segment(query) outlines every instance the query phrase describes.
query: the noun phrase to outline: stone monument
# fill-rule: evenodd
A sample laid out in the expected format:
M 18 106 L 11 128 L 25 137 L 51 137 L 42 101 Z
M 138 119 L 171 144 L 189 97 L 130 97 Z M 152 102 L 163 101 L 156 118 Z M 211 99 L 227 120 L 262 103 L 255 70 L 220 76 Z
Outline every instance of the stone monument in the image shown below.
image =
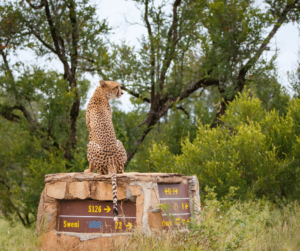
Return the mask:
M 109 250 L 112 245 L 121 245 L 135 231 L 141 231 L 146 234 L 175 229 L 185 229 L 191 217 L 198 217 L 200 210 L 199 184 L 196 176 L 184 176 L 180 174 L 168 173 L 131 173 L 117 174 L 117 189 L 119 216 L 117 223 L 113 221 L 112 204 L 113 195 L 110 175 L 102 175 L 95 173 L 70 173 L 50 174 L 45 176 L 45 187 L 41 195 L 38 211 L 36 233 L 42 236 L 42 250 Z M 162 204 L 169 204 L 168 212 L 164 212 Z

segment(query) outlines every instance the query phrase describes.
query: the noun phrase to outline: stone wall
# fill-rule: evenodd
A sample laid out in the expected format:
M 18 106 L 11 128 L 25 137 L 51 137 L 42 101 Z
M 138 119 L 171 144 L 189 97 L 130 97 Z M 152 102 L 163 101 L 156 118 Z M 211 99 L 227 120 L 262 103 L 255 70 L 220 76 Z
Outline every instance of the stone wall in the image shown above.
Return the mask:
M 131 234 L 125 233 L 113 233 L 109 234 L 91 233 L 84 233 L 62 232 L 58 231 L 59 204 L 61 200 L 85 200 L 112 201 L 112 188 L 110 176 L 93 173 L 64 173 L 60 174 L 50 174 L 45 176 L 45 187 L 41 195 L 40 203 L 38 209 L 36 234 L 42 235 L 42 245 L 43 250 L 94 250 L 100 247 L 101 250 L 109 250 L 110 247 L 124 241 Z M 117 175 L 118 195 L 118 201 L 127 200 L 136 202 L 136 230 L 149 234 L 154 231 L 162 231 L 162 214 L 160 208 L 158 207 L 159 201 L 158 184 L 162 183 L 166 184 L 177 184 L 182 183 L 188 185 L 190 207 L 192 214 L 196 211 L 200 211 L 200 206 L 199 185 L 196 176 L 188 177 L 178 174 L 152 173 L 125 173 Z

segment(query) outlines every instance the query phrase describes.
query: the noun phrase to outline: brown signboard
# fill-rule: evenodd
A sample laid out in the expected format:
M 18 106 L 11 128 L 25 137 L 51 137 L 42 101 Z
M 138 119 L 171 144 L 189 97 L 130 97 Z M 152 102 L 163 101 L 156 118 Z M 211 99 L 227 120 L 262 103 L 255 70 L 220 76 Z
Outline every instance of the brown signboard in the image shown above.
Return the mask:
M 167 208 L 167 212 L 163 211 L 162 214 L 163 218 L 162 225 L 165 230 L 175 225 L 181 228 L 184 227 L 186 222 L 190 222 L 191 213 L 190 212 L 190 207 L 189 198 L 188 185 L 181 183 L 179 184 L 158 184 L 158 188 L 160 200 L 160 204 L 168 204 Z
M 72 201 L 61 201 L 60 204 L 59 222 L 58 229 L 60 231 L 69 232 L 92 233 L 114 233 L 131 231 L 136 223 L 136 203 L 132 202 L 119 202 L 118 205 L 119 213 L 118 222 L 114 222 L 113 217 L 113 211 L 112 213 L 113 203 L 110 201 L 96 201 L 92 200 L 76 201 L 77 200 Z

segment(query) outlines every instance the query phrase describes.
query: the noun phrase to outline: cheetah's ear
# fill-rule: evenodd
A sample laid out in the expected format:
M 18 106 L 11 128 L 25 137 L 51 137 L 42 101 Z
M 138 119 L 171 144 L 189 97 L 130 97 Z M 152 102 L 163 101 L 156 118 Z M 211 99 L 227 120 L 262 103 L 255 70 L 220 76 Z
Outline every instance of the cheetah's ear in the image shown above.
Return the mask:
M 100 80 L 99 82 L 102 87 L 107 87 L 107 83 L 106 85 L 105 81 Z

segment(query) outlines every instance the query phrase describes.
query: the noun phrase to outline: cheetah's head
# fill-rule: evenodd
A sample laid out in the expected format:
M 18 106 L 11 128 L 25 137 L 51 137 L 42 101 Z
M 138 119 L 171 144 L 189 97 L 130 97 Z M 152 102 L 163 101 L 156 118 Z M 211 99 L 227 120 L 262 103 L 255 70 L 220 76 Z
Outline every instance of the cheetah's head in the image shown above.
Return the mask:
M 109 100 L 113 98 L 120 98 L 123 94 L 123 90 L 122 92 L 121 87 L 119 83 L 112 81 L 103 81 L 101 80 L 99 81 L 101 89 L 104 91 L 105 95 L 107 98 Z

